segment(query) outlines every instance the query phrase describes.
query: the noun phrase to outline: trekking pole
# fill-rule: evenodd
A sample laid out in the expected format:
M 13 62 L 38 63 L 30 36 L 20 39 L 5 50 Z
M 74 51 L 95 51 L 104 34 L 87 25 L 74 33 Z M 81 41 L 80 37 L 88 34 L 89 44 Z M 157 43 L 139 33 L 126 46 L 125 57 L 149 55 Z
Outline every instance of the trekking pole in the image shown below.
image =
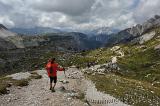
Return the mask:
M 64 68 L 64 73 L 66 79 L 66 75 L 65 70 L 67 68 Z

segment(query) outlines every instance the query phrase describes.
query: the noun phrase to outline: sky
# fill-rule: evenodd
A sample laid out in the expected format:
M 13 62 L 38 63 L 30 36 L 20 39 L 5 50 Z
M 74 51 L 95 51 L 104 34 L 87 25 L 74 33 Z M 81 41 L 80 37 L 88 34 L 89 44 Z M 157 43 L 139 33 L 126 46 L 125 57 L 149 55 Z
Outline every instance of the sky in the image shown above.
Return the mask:
M 65 28 L 77 30 L 85 30 L 92 29 L 100 27 L 110 27 L 116 29 L 123 29 L 136 25 L 137 23 L 141 23 L 152 17 L 157 14 L 158 15 L 160 15 L 160 0 L 0 0 L 0 23 L 4 25 L 9 28 L 17 27 L 18 28 L 29 28 L 38 26 L 41 27 L 63 28 Z

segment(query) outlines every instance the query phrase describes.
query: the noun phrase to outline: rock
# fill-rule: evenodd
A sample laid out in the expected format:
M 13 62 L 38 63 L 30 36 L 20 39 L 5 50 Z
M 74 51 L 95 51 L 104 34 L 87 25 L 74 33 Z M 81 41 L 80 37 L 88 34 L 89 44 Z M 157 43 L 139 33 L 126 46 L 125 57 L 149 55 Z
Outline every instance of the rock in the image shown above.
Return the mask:
M 151 91 L 151 93 L 154 93 L 154 91 Z
M 62 86 L 58 89 L 63 92 L 67 90 L 64 88 L 66 87 Z
M 69 81 L 65 80 L 64 79 L 63 84 L 69 83 Z
M 117 57 L 115 56 L 113 57 L 112 58 L 112 62 L 111 60 L 112 64 L 117 63 Z
M 48 98 L 46 98 L 46 100 L 51 100 Z
M 77 74 L 79 72 L 72 72 L 74 73 L 70 73 L 73 74 Z
M 92 75 L 97 75 L 94 73 L 92 73 Z
M 84 103 L 84 106 L 90 106 L 86 103 Z
M 160 50 L 160 44 L 156 46 L 155 45 L 154 50 Z
M 112 51 L 116 51 L 120 49 L 120 46 L 115 46 L 111 48 Z
M 22 79 L 26 79 L 30 77 L 32 75 L 28 72 L 20 72 L 18 73 L 13 74 L 11 75 L 6 76 L 8 77 L 12 77 L 12 79 L 21 80 Z
M 160 87 L 160 82 L 156 81 L 152 83 L 152 86 Z
M 105 71 L 104 67 L 103 69 L 97 69 L 96 73 L 97 72 L 100 73 L 104 73 Z
M 99 72 L 98 73 L 98 74 L 103 75 L 105 75 L 105 73 Z
M 14 98 L 13 100 L 18 100 L 18 98 Z
M 9 98 L 8 97 L 7 102 L 11 102 L 11 98 Z
M 140 41 L 138 42 L 141 44 L 145 43 L 147 41 L 151 40 L 155 35 L 156 34 L 155 31 L 151 31 L 153 32 L 147 33 L 145 34 L 140 37 L 139 38 Z
M 77 97 L 78 95 L 78 93 L 70 92 L 72 93 L 68 93 L 67 96 L 70 97 Z
M 72 65 L 74 66 L 70 66 L 70 68 L 76 68 L 76 66 Z
M 9 83 L 8 82 L 7 87 L 11 87 L 13 84 L 14 83 Z
M 62 82 L 64 84 L 66 84 L 70 82 L 66 80 L 60 80 L 60 82 Z M 68 77 L 69 77 L 69 76 L 68 75 Z
M 138 47 L 137 48 L 143 49 L 147 49 L 147 46 L 143 45 L 141 45 Z
M 68 101 L 72 100 L 70 99 L 72 98 L 67 98 Z
M 155 15 L 154 17 L 155 19 L 159 19 L 160 17 L 159 15 Z

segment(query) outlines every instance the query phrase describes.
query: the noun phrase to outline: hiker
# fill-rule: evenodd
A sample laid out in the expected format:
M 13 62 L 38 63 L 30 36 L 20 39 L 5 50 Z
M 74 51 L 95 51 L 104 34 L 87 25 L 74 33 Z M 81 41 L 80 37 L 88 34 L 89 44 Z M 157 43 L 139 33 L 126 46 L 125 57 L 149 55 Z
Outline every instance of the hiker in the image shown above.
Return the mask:
M 60 68 L 58 64 L 58 63 L 55 62 L 55 58 L 51 58 L 53 59 L 49 59 L 48 62 L 46 66 L 46 71 L 47 69 L 48 76 L 50 79 L 50 90 L 55 91 L 54 89 L 56 85 L 57 81 L 57 71 L 65 71 L 65 69 L 64 68 Z M 54 80 L 54 84 L 52 88 L 52 83 Z

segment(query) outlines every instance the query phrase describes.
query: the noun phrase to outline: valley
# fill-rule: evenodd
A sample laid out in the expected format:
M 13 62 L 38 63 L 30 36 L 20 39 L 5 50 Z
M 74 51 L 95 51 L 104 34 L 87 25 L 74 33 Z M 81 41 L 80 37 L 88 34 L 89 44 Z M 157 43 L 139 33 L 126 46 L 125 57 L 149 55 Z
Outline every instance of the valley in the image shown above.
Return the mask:
M 31 72 L 37 70 L 41 70 L 45 71 L 44 68 L 49 58 L 56 57 L 58 63 L 62 66 L 68 68 L 74 67 L 73 74 L 75 70 L 83 74 L 83 78 L 92 82 L 95 84 L 95 88 L 100 92 L 104 94 L 107 94 L 117 99 L 122 102 L 122 106 L 126 105 L 141 106 L 160 106 L 160 40 L 160 16 L 156 15 L 156 16 L 143 23 L 121 31 L 114 33 L 104 35 L 104 34 L 96 36 L 95 35 L 91 37 L 79 32 L 69 32 L 47 33 L 39 35 L 32 35 L 28 36 L 24 35 L 20 35 L 9 31 L 8 29 L 1 25 L 0 32 L 0 51 L 0 72 L 2 80 L 6 75 L 15 73 L 24 72 Z M 79 102 L 80 98 L 72 101 L 78 104 L 77 106 L 83 105 L 84 100 L 80 101 Z M 0 86 L 0 92 L 3 94 L 1 91 L 8 88 L 7 86 Z M 57 93 L 58 97 L 63 97 Z M 46 77 L 42 77 L 45 79 L 44 82 L 46 82 Z M 83 91 L 84 95 L 88 93 Z M 66 77 L 74 77 L 69 75 Z M 32 87 L 28 85 L 30 90 Z M 79 78 L 78 81 L 82 81 Z M 94 106 L 98 105 L 92 104 Z M 36 101 L 39 103 L 39 100 Z M 40 93 L 38 96 L 42 94 Z M 57 103 L 60 101 L 56 101 Z M 12 90 L 11 88 L 8 89 Z

